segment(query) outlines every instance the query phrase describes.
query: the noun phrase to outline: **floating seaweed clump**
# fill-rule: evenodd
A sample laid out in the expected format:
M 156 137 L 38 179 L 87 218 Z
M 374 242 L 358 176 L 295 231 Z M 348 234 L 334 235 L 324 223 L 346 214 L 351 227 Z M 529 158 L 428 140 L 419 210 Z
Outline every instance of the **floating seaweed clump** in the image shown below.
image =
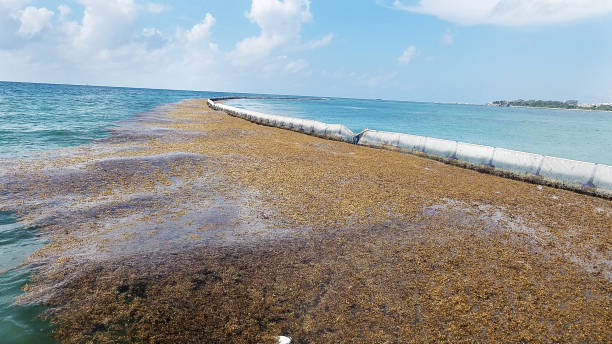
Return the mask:
M 50 307 L 44 316 L 55 325 L 53 336 L 64 343 L 100 342 L 169 343 L 231 342 L 236 343 L 275 342 L 280 334 L 291 337 L 296 343 L 365 342 L 576 342 L 605 343 L 612 342 L 612 201 L 487 175 L 412 156 L 330 141 L 249 122 L 207 109 L 205 100 L 188 100 L 144 114 L 115 128 L 111 137 L 92 145 L 58 152 L 55 157 L 6 162 L 0 177 L 0 210 L 18 211 L 21 223 L 41 228 L 49 243 L 28 259 L 37 269 L 21 302 L 42 302 Z

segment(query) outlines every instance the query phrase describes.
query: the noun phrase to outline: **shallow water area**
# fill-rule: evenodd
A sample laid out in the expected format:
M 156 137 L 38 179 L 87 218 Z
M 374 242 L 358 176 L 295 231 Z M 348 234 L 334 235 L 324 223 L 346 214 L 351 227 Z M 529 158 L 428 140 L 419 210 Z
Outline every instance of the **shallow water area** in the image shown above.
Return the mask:
M 43 246 L 44 241 L 37 236 L 34 229 L 26 229 L 20 226 L 12 214 L 5 212 L 0 212 L 0 291 L 0 326 L 1 342 L 5 344 L 32 343 L 55 343 L 52 339 L 46 335 L 45 331 L 49 330 L 50 325 L 37 318 L 43 308 L 35 305 L 13 305 L 17 297 L 23 293 L 22 287 L 26 284 L 29 279 L 31 269 L 24 267 L 20 267 L 21 263 L 32 253 L 37 249 Z
M 150 252 L 177 252 L 203 245 L 214 246 L 257 240 L 267 236 L 258 217 L 247 213 L 240 199 L 228 199 L 215 190 L 214 161 L 202 154 L 167 151 L 151 151 L 150 142 L 163 138 L 168 142 L 181 142 L 193 134 L 167 127 L 174 121 L 167 117 L 172 105 L 164 105 L 119 122 L 91 145 L 75 147 L 60 147 L 75 144 L 67 141 L 57 149 L 40 152 L 28 152 L 28 157 L 0 157 L 0 189 L 0 278 L 2 293 L 0 308 L 0 333 L 7 335 L 1 343 L 41 342 L 52 341 L 40 331 L 49 329 L 49 325 L 36 317 L 46 308 L 37 305 L 57 294 L 63 284 L 85 272 L 79 267 L 89 264 L 99 264 L 125 256 Z M 27 283 L 34 268 L 37 272 L 25 295 L 21 288 Z M 11 211 L 20 217 L 18 224 Z M 283 231 L 279 230 L 273 236 L 281 236 Z
M 270 231 L 255 211 L 256 195 L 240 194 L 229 195 L 218 188 L 223 186 L 223 175 L 218 174 L 220 158 L 196 153 L 153 148 L 162 137 L 166 145 L 181 144 L 193 134 L 186 130 L 178 130 L 171 127 L 174 122 L 167 114 L 174 108 L 167 105 L 122 122 L 108 137 L 86 147 L 67 148 L 46 153 L 46 157 L 6 160 L 8 166 L 0 177 L 0 184 L 5 191 L 0 194 L 0 209 L 20 212 L 24 225 L 40 227 L 51 242 L 29 258 L 29 263 L 42 267 L 35 284 L 39 288 L 32 288 L 21 303 L 46 301 L 55 291 L 54 283 L 62 283 L 69 272 L 79 275 L 78 266 L 131 255 L 162 251 L 173 252 L 204 245 L 210 246 L 229 245 L 281 237 L 287 231 L 281 230 Z M 16 261 L 22 261 L 25 257 L 12 257 Z

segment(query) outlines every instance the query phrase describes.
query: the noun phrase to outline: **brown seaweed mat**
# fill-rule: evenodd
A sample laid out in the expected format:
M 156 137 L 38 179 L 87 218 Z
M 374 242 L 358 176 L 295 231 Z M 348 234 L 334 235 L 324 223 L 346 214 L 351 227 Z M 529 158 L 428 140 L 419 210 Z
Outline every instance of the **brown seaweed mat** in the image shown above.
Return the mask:
M 294 343 L 552 342 L 612 343 L 612 201 L 488 175 L 409 155 L 329 141 L 271 127 L 260 126 L 207 109 L 204 100 L 190 100 L 162 107 L 120 124 L 109 138 L 88 146 L 58 151 L 30 159 L 0 161 L 0 210 L 16 211 L 23 225 L 40 228 L 48 244 L 30 257 L 27 263 L 37 269 L 20 302 L 41 302 L 49 307 L 43 316 L 55 325 L 53 336 L 64 343 L 274 343 L 279 335 L 292 337 Z

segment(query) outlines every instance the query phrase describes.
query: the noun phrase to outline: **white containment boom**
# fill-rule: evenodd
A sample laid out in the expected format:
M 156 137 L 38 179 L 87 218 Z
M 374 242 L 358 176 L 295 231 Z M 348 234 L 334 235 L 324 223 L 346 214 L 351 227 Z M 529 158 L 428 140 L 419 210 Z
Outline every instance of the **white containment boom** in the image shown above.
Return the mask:
M 219 103 L 209 99 L 208 103 L 209 107 L 259 124 L 281 128 L 323 138 L 377 148 L 396 150 L 402 152 L 419 154 L 447 162 L 459 162 L 464 166 L 503 175 L 510 175 L 516 178 L 565 188 L 612 198 L 612 166 L 547 156 L 501 148 L 401 133 L 369 130 L 356 134 L 342 124 L 329 124 L 313 120 L 266 114 L 238 108 Z
M 252 122 L 264 125 L 286 129 L 333 140 L 352 143 L 356 134 L 342 124 L 329 124 L 317 121 L 290 117 L 266 114 L 238 108 L 215 102 L 212 98 L 207 101 L 208 106 L 214 110 L 223 111 L 233 116 L 245 119 Z
M 491 165 L 502 170 L 514 171 L 522 175 L 537 175 L 543 159 L 542 155 L 505 149 L 501 148 L 495 148 Z

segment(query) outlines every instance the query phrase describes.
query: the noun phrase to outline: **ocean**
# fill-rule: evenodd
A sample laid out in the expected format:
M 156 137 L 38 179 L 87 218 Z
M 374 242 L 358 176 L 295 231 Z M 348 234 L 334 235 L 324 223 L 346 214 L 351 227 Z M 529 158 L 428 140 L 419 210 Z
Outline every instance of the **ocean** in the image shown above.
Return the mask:
M 612 164 L 612 113 L 599 112 L 517 108 L 499 108 L 486 106 L 330 98 L 312 99 L 308 98 L 292 99 L 274 95 L 271 99 L 240 99 L 228 101 L 228 104 L 262 112 L 313 119 L 330 123 L 342 123 L 357 133 L 365 128 L 400 132 L 495 146 L 585 161 Z M 87 144 L 110 135 L 109 128 L 117 126 L 119 122 L 162 105 L 183 99 L 234 96 L 259 96 L 263 95 L 167 90 L 0 82 L 0 159 L 43 157 L 50 150 Z M 22 292 L 21 288 L 27 283 L 31 271 L 19 266 L 27 257 L 44 244 L 36 229 L 21 227 L 14 213 L 0 213 L 0 332 L 3 343 L 53 343 L 42 331 L 49 326 L 35 317 L 43 310 L 38 306 L 13 306 L 13 302 Z
M 356 133 L 366 128 L 370 129 L 405 133 L 504 148 L 576 160 L 612 165 L 612 116 L 612 112 L 546 109 L 534 108 L 505 108 L 481 105 L 447 104 L 395 101 L 333 98 L 299 99 L 239 99 L 227 101 L 228 105 L 266 113 L 317 120 L 322 122 L 343 124 Z
M 159 105 L 170 103 L 189 98 L 202 98 L 237 95 L 227 93 L 166 90 L 47 84 L 0 82 L 0 157 L 24 157 L 35 151 L 52 149 L 85 144 L 93 140 L 106 137 L 109 133 L 106 129 L 121 120 L 136 114 L 147 111 Z
M 413 134 L 493 146 L 571 159 L 612 165 L 612 151 L 606 148 L 612 146 L 612 112 L 523 108 L 504 108 L 479 105 L 447 104 L 337 98 L 289 98 L 278 95 L 268 95 L 269 98 L 236 99 L 226 102 L 230 105 L 267 113 L 312 119 L 330 123 L 342 123 L 357 133 L 365 128 Z M 108 135 L 107 128 L 132 115 L 152 109 L 156 106 L 188 98 L 236 96 L 260 97 L 265 95 L 227 93 L 83 86 L 0 82 L 0 157 L 24 157 L 35 151 L 85 144 Z

